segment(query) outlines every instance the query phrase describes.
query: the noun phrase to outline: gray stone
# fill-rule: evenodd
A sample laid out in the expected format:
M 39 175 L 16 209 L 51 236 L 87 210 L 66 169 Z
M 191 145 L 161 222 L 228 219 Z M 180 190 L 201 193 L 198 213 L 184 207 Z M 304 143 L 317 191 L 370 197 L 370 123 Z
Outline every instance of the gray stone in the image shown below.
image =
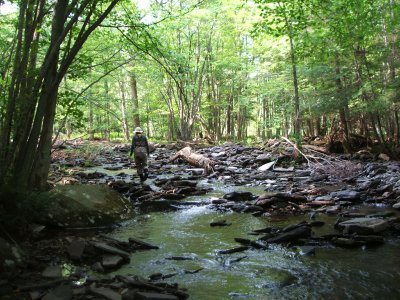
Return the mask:
M 259 171 L 266 171 L 270 169 L 275 165 L 276 161 L 271 161 L 273 162 L 269 162 L 263 165 L 258 168 Z
M 366 217 L 371 218 L 387 218 L 395 216 L 395 212 L 391 211 L 382 211 L 384 212 L 380 212 L 372 214 L 367 215 Z
M 42 298 L 44 294 L 43 292 L 35 291 L 31 291 L 33 292 L 29 292 L 30 299 L 33 300 L 37 300 Z
M 228 203 L 228 200 L 224 199 L 214 199 L 210 201 L 212 202 L 211 203 L 216 205 Z
M 234 172 L 238 171 L 238 168 L 233 166 L 230 166 L 225 169 L 232 172 Z
M 142 300 L 176 300 L 180 299 L 178 297 L 174 295 L 157 293 L 143 292 L 138 292 L 136 293 L 135 294 L 135 298 L 133 299 Z
M 279 168 L 274 168 L 274 171 L 277 172 L 290 172 L 294 171 L 294 167 L 290 167 L 286 168 L 278 167 Z
M 97 296 L 104 297 L 105 299 L 114 300 L 122 300 L 122 296 L 118 293 L 108 288 L 100 288 L 90 287 L 89 291 L 94 295 Z
M 67 252 L 72 260 L 80 260 L 82 256 L 85 249 L 86 244 L 85 241 L 81 240 L 75 240 L 71 242 L 71 243 L 67 248 Z
M 68 300 L 72 299 L 73 295 L 73 293 L 72 288 L 68 285 L 61 285 L 52 290 L 43 297 L 42 300 Z
M 42 276 L 46 278 L 53 278 L 51 279 L 61 278 L 62 276 L 62 268 L 59 266 L 49 266 L 42 272 Z
M 223 198 L 228 200 L 229 201 L 248 201 L 253 199 L 254 197 L 254 196 L 251 192 L 247 192 L 236 191 L 229 193 L 228 193 L 223 196 Z
M 387 154 L 383 153 L 380 153 L 378 157 L 380 160 L 389 161 L 390 159 L 390 158 Z
M 223 156 L 227 155 L 226 154 L 226 152 L 224 151 L 220 151 L 222 152 L 215 153 L 211 153 L 211 156 L 215 158 Z
M 94 263 L 91 267 L 92 270 L 98 272 L 103 273 L 105 271 L 101 263 L 99 262 L 95 262 L 97 263 Z
M 266 163 L 271 161 L 271 156 L 268 152 L 268 154 L 261 154 L 256 157 L 254 161 L 258 163 Z
M 340 212 L 341 208 L 340 205 L 335 205 L 333 206 L 327 207 L 325 211 L 328 214 L 335 214 L 339 212 Z
M 282 233 L 275 237 L 270 238 L 266 240 L 269 243 L 279 243 L 292 241 L 296 240 L 300 238 L 307 238 L 311 236 L 311 228 L 308 226 L 300 226 L 296 228 L 287 232 Z
M 395 204 L 393 206 L 394 209 L 400 210 L 400 202 L 399 202 Z
M 321 195 L 323 196 L 319 196 L 314 199 L 316 201 L 330 201 L 332 200 L 332 196 L 330 195 Z
M 189 172 L 195 175 L 200 175 L 204 173 L 204 169 L 200 168 L 190 168 L 192 169 L 187 169 L 184 171 Z
M 388 221 L 376 218 L 357 218 L 339 223 L 338 226 L 339 227 L 344 229 L 344 233 L 348 233 L 349 234 L 353 233 L 364 234 L 371 234 L 381 232 L 385 230 L 390 227 Z
M 109 253 L 121 256 L 124 258 L 129 259 L 130 255 L 129 253 L 101 242 L 89 242 L 96 248 Z
M 352 202 L 357 201 L 361 199 L 361 193 L 356 191 L 349 190 L 346 190 L 342 191 L 333 192 L 330 194 L 335 200 L 339 200 L 354 201 Z
M 102 257 L 102 266 L 105 268 L 115 268 L 121 265 L 124 259 L 121 256 L 117 255 L 107 255 Z
M 300 250 L 300 254 L 303 255 L 307 256 L 314 255 L 315 255 L 315 249 L 317 249 L 313 246 L 300 246 L 299 248 Z
M 359 184 L 358 189 L 359 190 L 366 190 L 376 188 L 378 187 L 381 181 L 380 179 L 376 179 L 372 180 L 368 180 Z

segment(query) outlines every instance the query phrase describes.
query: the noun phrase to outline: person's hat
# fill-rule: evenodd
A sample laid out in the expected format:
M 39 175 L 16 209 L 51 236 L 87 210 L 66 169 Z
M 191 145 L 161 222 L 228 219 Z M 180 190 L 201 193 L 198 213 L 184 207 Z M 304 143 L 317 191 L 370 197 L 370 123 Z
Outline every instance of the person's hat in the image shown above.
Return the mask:
M 134 131 L 136 133 L 143 133 L 143 131 L 140 127 L 136 127 Z

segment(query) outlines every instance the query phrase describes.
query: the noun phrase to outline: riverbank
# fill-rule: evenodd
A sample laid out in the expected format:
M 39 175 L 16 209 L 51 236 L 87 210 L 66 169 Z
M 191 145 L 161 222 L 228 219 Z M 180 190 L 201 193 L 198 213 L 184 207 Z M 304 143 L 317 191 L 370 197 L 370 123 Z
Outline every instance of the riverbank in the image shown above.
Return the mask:
M 271 226 L 257 229 L 246 238 L 238 239 L 238 246 L 219 250 L 234 253 L 278 245 L 285 247 L 299 246 L 311 252 L 317 247 L 328 244 L 333 247 L 370 247 L 383 244 L 389 238 L 398 239 L 400 230 L 398 214 L 400 191 L 400 166 L 398 162 L 386 161 L 386 157 L 361 152 L 355 156 L 329 156 L 313 150 L 299 154 L 293 146 L 283 142 L 277 141 L 255 148 L 232 144 L 195 149 L 196 152 L 216 162 L 212 171 L 206 174 L 202 169 L 188 165 L 182 158 L 171 163 L 170 159 L 183 145 L 155 145 L 150 157 L 150 178 L 144 185 L 140 183 L 135 171 L 133 162 L 127 157 L 129 145 L 114 145 L 106 144 L 96 147 L 79 144 L 66 144 L 53 154 L 51 184 L 105 184 L 116 190 L 133 204 L 134 210 L 141 214 L 158 211 L 177 211 L 195 207 L 205 207 L 222 215 L 212 226 L 229 226 L 223 215 L 231 211 L 263 220 L 281 216 L 307 216 L 306 221 L 296 222 L 284 227 Z M 95 297 L 117 299 L 136 292 L 166 294 L 172 297 L 184 298 L 190 295 L 173 285 L 169 286 L 164 283 L 169 274 L 151 274 L 152 278 L 124 278 L 115 276 L 105 280 L 103 276 L 118 267 L 129 265 L 128 258 L 117 251 L 133 252 L 138 251 L 138 244 L 128 240 L 111 242 L 103 237 L 110 230 L 90 231 L 85 238 L 84 231 L 76 231 L 72 234 L 64 228 L 60 236 L 55 235 L 49 236 L 50 228 L 35 228 L 29 242 L 21 248 L 30 254 L 33 260 L 22 269 L 17 268 L 12 280 L 3 278 L 1 285 L 10 297 L 18 295 L 39 299 L 55 292 L 67 283 L 70 299 L 88 299 Z M 56 266 L 52 285 L 43 287 L 29 283 L 33 274 L 43 281 L 43 274 L 49 266 Z M 377 214 L 355 212 L 360 205 L 384 208 Z M 333 224 L 326 224 L 319 219 L 319 215 L 328 215 L 337 219 Z M 71 254 L 71 248 L 88 256 L 74 261 Z M 215 186 L 230 186 L 224 194 L 215 194 Z M 318 228 L 325 228 L 327 234 L 316 237 L 312 233 Z M 187 269 L 187 274 L 202 271 L 199 269 Z M 108 260 L 103 261 L 105 252 L 109 254 Z M 103 274 L 98 280 L 93 274 Z M 82 250 L 82 244 L 91 246 Z M 238 232 L 238 238 L 243 236 L 243 232 Z M 193 199 L 201 196 L 201 202 Z M 111 269 L 103 267 L 112 264 Z

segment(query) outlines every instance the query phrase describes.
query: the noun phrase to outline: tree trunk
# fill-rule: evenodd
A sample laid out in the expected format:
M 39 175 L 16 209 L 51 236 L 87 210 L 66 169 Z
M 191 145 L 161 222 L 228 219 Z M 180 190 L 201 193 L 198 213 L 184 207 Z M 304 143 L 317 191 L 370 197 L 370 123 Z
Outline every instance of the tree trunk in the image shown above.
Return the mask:
M 89 124 L 89 140 L 94 140 L 95 136 L 94 135 L 95 132 L 94 127 L 94 117 L 93 106 L 90 102 L 89 105 L 89 114 L 88 118 Z
M 59 0 L 55 6 L 55 11 L 52 26 L 50 47 L 54 53 L 51 60 L 48 63 L 48 72 L 44 77 L 43 84 L 31 132 L 26 147 L 21 152 L 17 162 L 13 181 L 22 187 L 28 188 L 30 186 L 43 190 L 47 188 L 47 179 L 51 158 L 52 135 L 58 91 L 60 82 L 57 78 L 57 73 L 60 48 L 60 44 L 58 44 L 58 40 L 64 29 L 65 18 L 68 7 L 68 0 Z
M 266 129 L 270 127 L 269 114 L 269 107 L 268 98 L 265 96 L 263 96 L 262 101 L 262 120 L 263 118 L 262 125 L 262 138 L 264 139 L 269 136 L 266 133 Z
M 44 1 L 30 1 L 27 7 L 27 1 L 23 0 L 20 5 L 20 16 L 18 28 L 18 40 L 15 58 L 14 70 L 10 86 L 10 96 L 7 103 L 7 118 L 2 128 L 0 143 L 1 152 L 0 161 L 0 183 L 14 185 L 21 189 L 45 189 L 47 185 L 47 179 L 50 163 L 50 155 L 54 120 L 59 86 L 73 60 L 89 36 L 100 24 L 109 13 L 119 0 L 113 0 L 101 14 L 93 14 L 96 5 L 96 1 L 69 2 L 69 0 L 59 0 L 55 2 L 50 40 L 48 49 L 43 51 L 44 55 L 42 64 L 39 68 L 35 68 L 38 46 L 37 35 L 40 31 L 40 24 L 43 13 Z M 70 32 L 78 28 L 76 38 L 71 47 L 67 47 L 60 61 L 60 47 Z M 80 28 L 75 27 L 80 16 L 83 24 Z M 89 10 L 84 15 L 85 8 Z M 33 3 L 37 3 L 35 10 Z
M 233 96 L 233 90 L 231 95 L 230 93 L 228 96 L 227 102 L 228 102 L 226 114 L 226 134 L 227 136 L 232 138 L 234 134 L 234 125 L 233 110 L 234 103 Z
M 293 43 L 293 39 L 290 35 L 289 37 L 290 43 L 290 50 L 292 66 L 293 85 L 294 87 L 294 96 L 293 100 L 294 108 L 294 123 L 293 127 L 294 131 L 293 133 L 297 136 L 300 141 L 301 137 L 301 124 L 300 105 L 299 94 L 298 85 L 297 66 L 296 62 L 294 45 Z
M 138 96 L 137 82 L 135 74 L 131 74 L 130 77 L 130 81 L 131 93 L 133 109 L 133 121 L 134 127 L 139 127 L 141 126 L 140 119 L 140 110 Z
M 398 110 L 396 110 L 394 111 L 395 117 L 395 124 L 396 130 L 395 139 L 396 145 L 400 145 L 400 126 Z
M 318 137 L 320 137 L 322 134 L 321 121 L 321 117 L 317 117 L 317 119 L 316 117 L 314 121 L 315 123 L 315 130 L 314 135 Z
M 121 105 L 122 123 L 122 127 L 124 135 L 124 139 L 127 141 L 130 141 L 130 138 L 129 129 L 127 116 L 126 101 L 125 82 L 119 82 L 120 86 L 121 94 Z
M 348 121 L 346 115 L 346 109 L 348 105 L 348 103 L 347 99 L 344 99 L 343 94 L 343 85 L 340 64 L 339 59 L 339 55 L 336 51 L 335 67 L 336 81 L 336 85 L 337 97 L 340 101 L 341 107 L 339 108 L 339 112 L 341 123 L 343 127 L 343 146 L 346 153 L 351 153 L 353 152 L 352 147 L 350 141 L 350 135 L 348 125 Z
M 173 103 L 172 86 L 170 81 L 167 87 L 166 95 L 165 97 L 167 105 L 169 111 L 168 118 L 168 124 L 167 139 L 168 141 L 172 141 L 174 139 L 175 125 L 175 116 L 173 107 Z
M 110 141 L 111 137 L 110 133 L 111 131 L 111 125 L 110 110 L 111 110 L 109 101 L 106 101 L 106 123 L 106 127 L 104 128 L 102 128 L 102 138 L 108 141 Z M 104 83 L 104 87 L 105 95 L 108 100 L 109 97 L 109 87 L 108 80 L 105 80 Z

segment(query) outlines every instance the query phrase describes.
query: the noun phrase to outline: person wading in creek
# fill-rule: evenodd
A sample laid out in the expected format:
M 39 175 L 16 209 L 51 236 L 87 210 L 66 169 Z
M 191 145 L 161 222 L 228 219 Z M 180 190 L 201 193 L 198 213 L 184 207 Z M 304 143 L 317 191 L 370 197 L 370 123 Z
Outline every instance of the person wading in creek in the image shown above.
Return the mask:
M 148 177 L 147 159 L 149 155 L 149 150 L 148 141 L 146 137 L 143 133 L 143 131 L 140 127 L 136 127 L 135 129 L 129 156 L 130 158 L 134 153 L 134 159 L 139 177 L 141 182 L 145 181 Z

